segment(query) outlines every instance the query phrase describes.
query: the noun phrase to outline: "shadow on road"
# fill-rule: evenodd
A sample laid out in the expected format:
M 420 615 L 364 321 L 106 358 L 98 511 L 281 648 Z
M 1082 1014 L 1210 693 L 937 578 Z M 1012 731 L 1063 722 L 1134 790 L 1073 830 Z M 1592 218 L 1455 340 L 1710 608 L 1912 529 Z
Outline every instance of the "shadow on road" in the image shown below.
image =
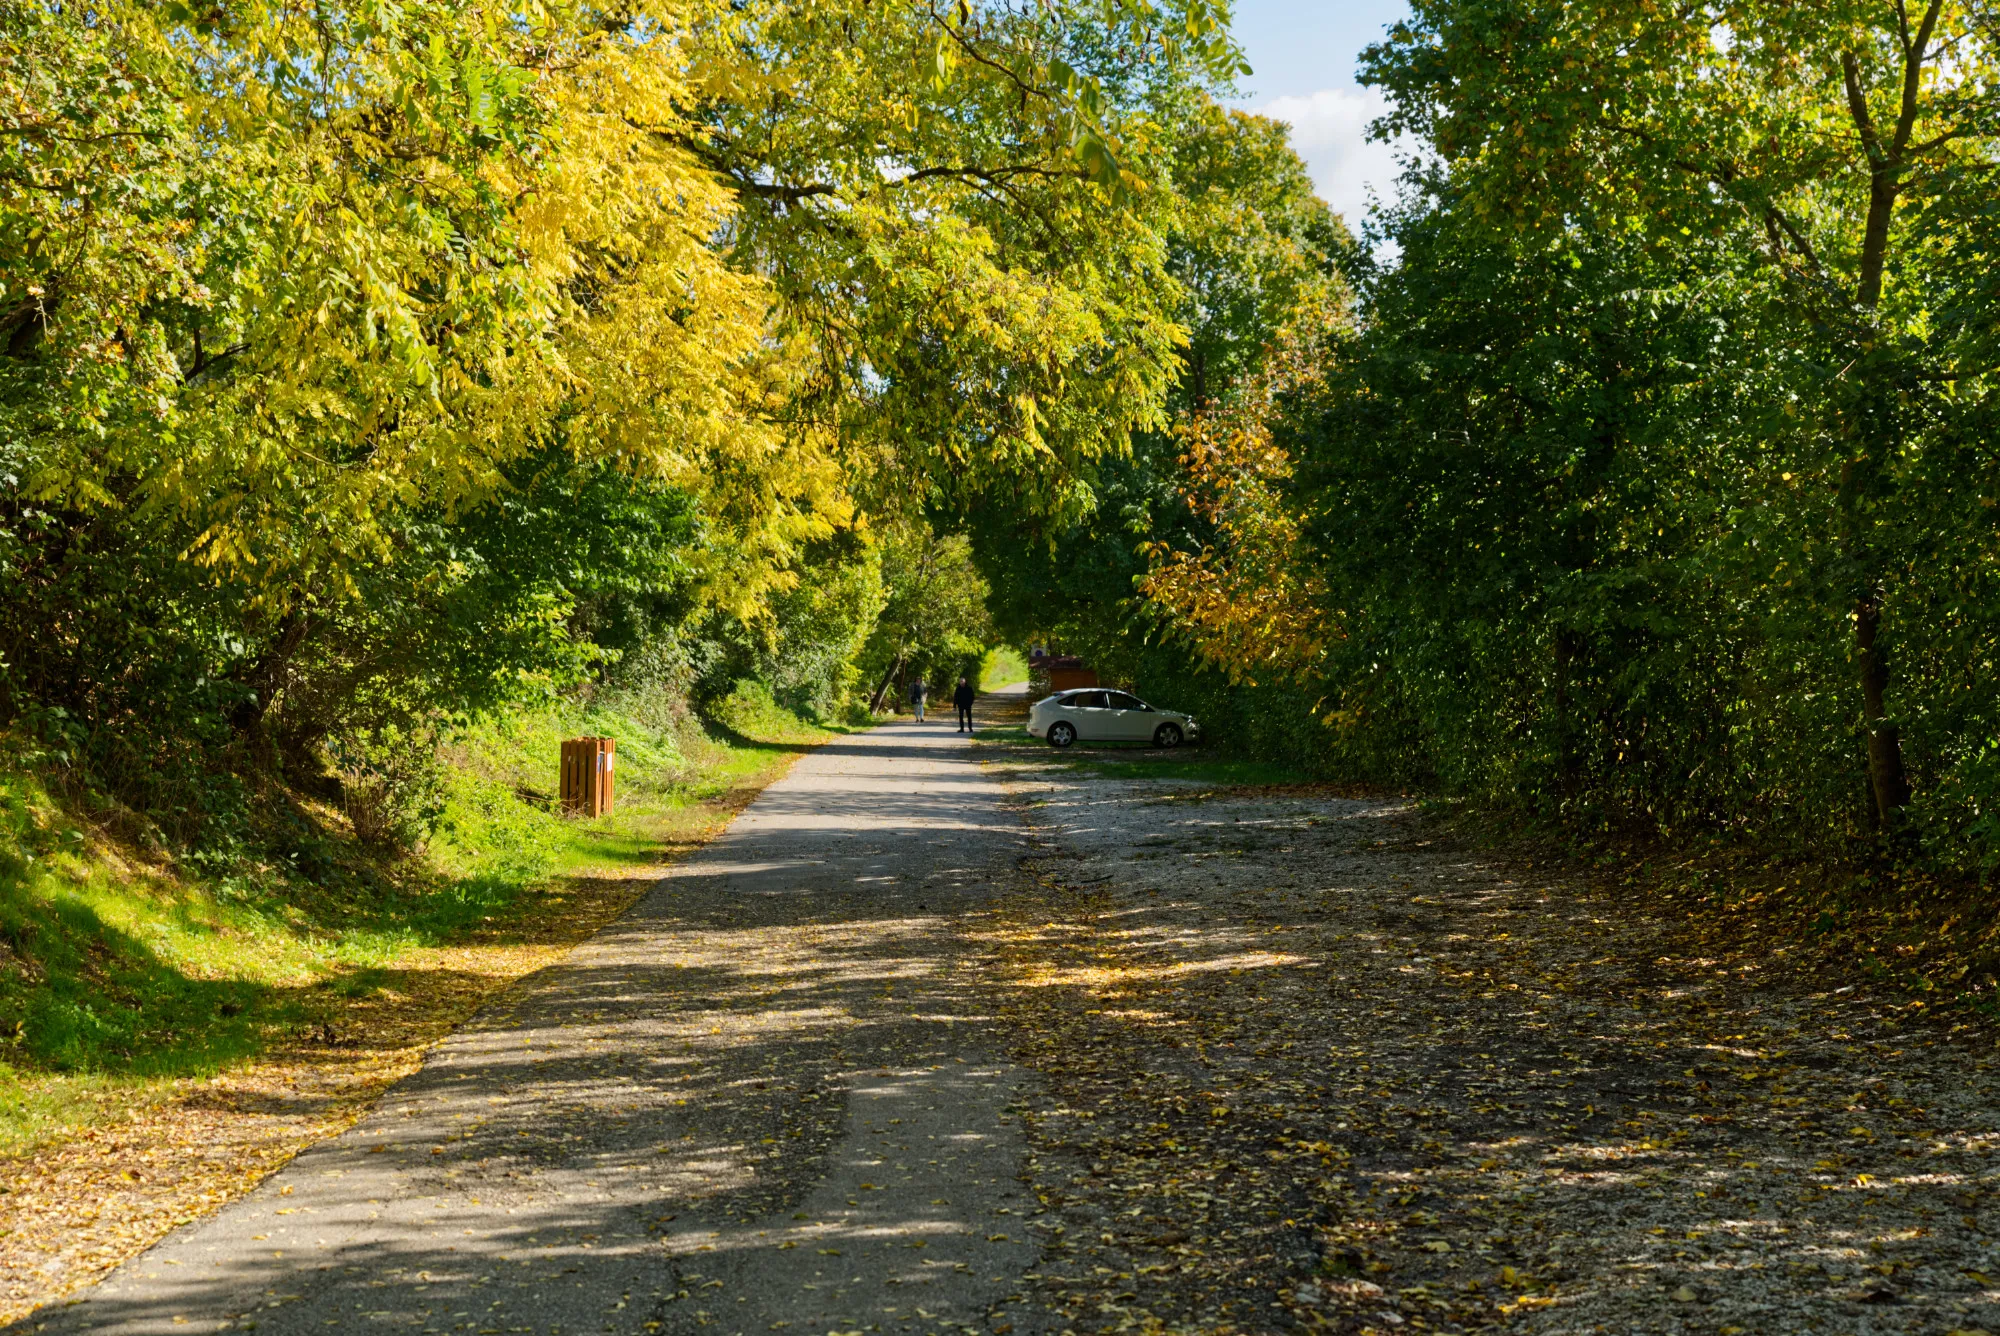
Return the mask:
M 328 1329 L 694 1331 L 728 1315 L 852 1321 L 890 1330 L 929 1328 L 896 1295 L 922 1285 L 924 1311 L 973 1320 L 1003 1296 L 984 1275 L 1025 1269 L 1035 1251 L 991 1217 L 1013 1185 L 1018 1140 L 1005 1114 L 1013 1080 L 993 1064 L 992 1004 L 973 965 L 1025 838 L 959 740 L 894 726 L 824 747 L 746 811 L 723 837 L 668 873 L 629 915 L 480 1015 L 349 1133 L 309 1151 L 240 1202 L 134 1260 L 74 1305 L 30 1317 L 33 1330 L 139 1332 L 232 1329 L 277 1333 Z M 915 1146 L 869 1170 L 865 1106 L 899 1129 L 936 1124 Z M 756 1279 L 781 1263 L 798 1271 L 784 1304 Z M 727 1257 L 770 1254 L 717 1283 Z

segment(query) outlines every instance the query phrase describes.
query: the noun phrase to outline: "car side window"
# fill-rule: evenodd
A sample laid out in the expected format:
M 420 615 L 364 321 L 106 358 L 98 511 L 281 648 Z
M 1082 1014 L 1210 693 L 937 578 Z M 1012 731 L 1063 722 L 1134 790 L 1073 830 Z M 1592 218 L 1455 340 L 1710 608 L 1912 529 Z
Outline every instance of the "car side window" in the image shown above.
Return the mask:
M 1081 692 L 1064 703 L 1074 708 L 1105 708 L 1105 692 Z
M 1128 694 L 1113 691 L 1109 696 L 1110 708 L 1121 709 L 1143 710 L 1147 708 L 1144 704 L 1135 697 Z

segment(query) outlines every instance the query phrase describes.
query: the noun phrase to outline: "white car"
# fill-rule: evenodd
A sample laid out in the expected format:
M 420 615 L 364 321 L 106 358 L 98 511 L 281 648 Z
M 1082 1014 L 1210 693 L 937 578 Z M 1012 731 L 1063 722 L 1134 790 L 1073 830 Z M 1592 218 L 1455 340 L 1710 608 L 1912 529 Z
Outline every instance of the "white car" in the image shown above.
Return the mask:
M 1191 716 L 1178 712 L 1158 710 L 1126 692 L 1099 688 L 1080 688 L 1052 694 L 1035 703 L 1029 714 L 1028 732 L 1061 749 L 1077 741 L 1138 741 L 1169 749 L 1199 735 L 1199 726 Z

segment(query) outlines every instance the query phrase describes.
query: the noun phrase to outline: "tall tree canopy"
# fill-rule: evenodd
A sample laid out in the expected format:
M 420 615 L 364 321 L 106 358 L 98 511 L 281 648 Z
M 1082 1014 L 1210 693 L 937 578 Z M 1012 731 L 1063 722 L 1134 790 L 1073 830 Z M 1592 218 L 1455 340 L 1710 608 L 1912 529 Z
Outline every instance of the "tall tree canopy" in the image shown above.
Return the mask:
M 1898 723 L 1887 710 L 1891 670 L 1881 625 L 1887 584 L 1907 558 L 1886 514 L 1910 437 L 1957 380 L 1995 367 L 1991 303 L 1966 302 L 1967 259 L 1988 257 L 1976 285 L 1991 290 L 1990 225 L 2000 93 L 1993 15 L 1982 4 L 1865 0 L 1827 6 L 1727 2 L 1674 11 L 1623 1 L 1574 5 L 1419 3 L 1413 20 L 1372 52 L 1370 71 L 1395 97 L 1389 128 L 1420 134 L 1439 151 L 1465 204 L 1552 239 L 1579 227 L 1628 229 L 1665 254 L 1719 244 L 1759 263 L 1742 298 L 1773 339 L 1772 355 L 1801 361 L 1792 389 L 1815 438 L 1797 473 L 1808 476 L 1785 527 L 1825 550 L 1811 564 L 1849 600 L 1876 819 L 1890 821 L 1910 798 Z
M 1282 667 L 1319 704 L 1323 764 L 1431 783 L 1591 824 L 1714 829 L 1818 854 L 1919 856 L 1958 870 L 2000 863 L 2000 720 L 1988 682 L 2000 645 L 1995 190 L 2000 161 L 2000 33 L 1984 5 L 1873 0 L 1830 5 L 1424 0 L 1363 62 L 1391 103 L 1378 132 L 1420 144 L 1399 202 L 1378 220 L 1396 258 L 1360 265 L 1354 320 L 1326 323 L 1261 400 L 1218 414 L 1182 490 L 1218 523 L 1213 540 L 1157 537 L 1150 589 L 1169 630 L 1231 672 Z
M 912 523 L 925 506 L 1007 482 L 1018 502 L 1052 510 L 1088 506 L 1079 471 L 1160 422 L 1181 332 L 1161 237 L 1172 207 L 1173 108 L 1236 67 L 1221 13 L 1205 0 L 968 4 L 675 0 L 621 7 L 101 5 L 6 0 L 0 38 L 0 561 L 6 571 L 6 709 L 57 707 L 109 737 L 142 735 L 170 699 L 247 737 L 274 730 L 298 756 L 368 700 L 447 711 L 566 681 L 632 646 L 610 628 L 730 619 L 767 646 L 795 642 L 773 620 L 876 607 L 863 556 L 873 514 Z M 476 673 L 417 670 L 441 624 L 481 642 Z M 567 507 L 574 525 L 627 525 L 624 549 L 558 522 Z M 818 700 L 846 671 L 827 667 L 798 688 Z M 551 550 L 533 559 L 509 535 L 544 534 Z M 856 654 L 865 627 L 834 636 Z

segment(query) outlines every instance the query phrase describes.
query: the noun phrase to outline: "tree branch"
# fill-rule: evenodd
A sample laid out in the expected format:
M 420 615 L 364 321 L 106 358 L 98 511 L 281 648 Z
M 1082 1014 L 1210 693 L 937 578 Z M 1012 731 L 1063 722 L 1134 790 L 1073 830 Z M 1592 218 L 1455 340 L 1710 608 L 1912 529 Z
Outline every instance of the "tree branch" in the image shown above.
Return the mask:
M 1817 276 L 1825 278 L 1825 269 L 1808 239 L 1801 234 L 1781 208 L 1771 203 L 1767 208 L 1767 217 L 1783 231 L 1796 251 L 1807 260 Z
M 929 15 L 950 37 L 956 46 L 971 60 L 999 73 L 1018 88 L 1024 97 L 1037 97 L 1053 103 L 1060 101 L 1056 95 L 1026 82 L 1011 68 L 984 55 L 960 32 L 938 13 L 934 0 L 929 0 L 926 6 Z
M 778 200 L 789 205 L 798 203 L 808 198 L 837 195 L 840 191 L 833 185 L 820 183 L 804 186 L 789 186 L 773 183 L 765 183 L 745 178 L 725 169 L 720 169 L 734 189 L 763 198 Z
M 1943 0 L 1931 0 L 1913 42 L 1906 46 L 1901 108 L 1892 153 L 1898 161 L 1908 145 L 1918 113 L 1922 70 L 1929 42 L 1941 10 Z
M 1852 52 L 1843 52 L 1841 58 L 1844 82 L 1850 114 L 1856 126 L 1871 164 L 1880 167 L 1886 163 L 1887 157 L 1881 145 L 1867 106 L 1865 92 L 1861 85 L 1858 61 Z
M 183 378 L 183 385 L 190 387 L 195 386 L 250 348 L 250 343 L 238 342 L 211 356 L 205 354 L 198 330 L 195 336 L 195 364 Z
M 1962 125 L 1941 133 L 1929 139 L 1910 146 L 1907 153 L 1912 157 L 1920 156 L 1947 143 L 1977 132 L 1976 126 Z
M 54 130 L 48 122 L 41 123 L 0 126 L 0 136 L 18 136 L 37 137 L 72 145 L 93 145 L 119 139 L 137 138 L 141 139 L 158 137 L 158 131 L 109 131 L 93 135 L 65 135 Z

